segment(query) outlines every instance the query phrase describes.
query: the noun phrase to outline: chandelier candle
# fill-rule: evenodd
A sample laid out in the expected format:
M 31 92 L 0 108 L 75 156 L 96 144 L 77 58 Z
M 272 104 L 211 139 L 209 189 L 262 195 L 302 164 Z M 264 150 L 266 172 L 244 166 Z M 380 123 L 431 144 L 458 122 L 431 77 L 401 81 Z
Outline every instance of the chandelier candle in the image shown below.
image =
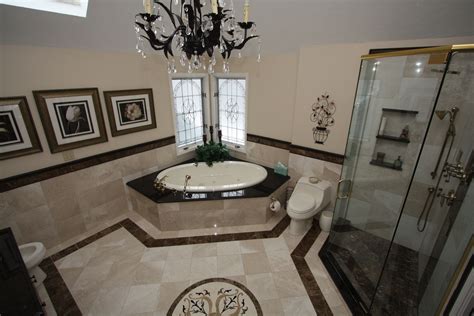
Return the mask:
M 145 58 L 144 42 L 147 41 L 152 49 L 157 51 L 161 50 L 168 60 L 168 70 L 170 74 L 176 72 L 175 57 L 177 57 L 181 66 L 187 67 L 189 73 L 199 69 L 206 70 L 210 73 L 214 73 L 214 67 L 216 63 L 216 55 L 220 54 L 223 59 L 223 72 L 230 72 L 229 59 L 233 51 L 241 51 L 251 39 L 259 38 L 255 33 L 257 24 L 248 21 L 249 13 L 249 0 L 245 0 L 244 11 L 244 22 L 236 22 L 232 0 L 228 5 L 221 0 L 211 0 L 207 6 L 211 13 L 205 13 L 205 0 L 180 0 L 170 1 L 168 5 L 158 0 L 144 0 L 145 13 L 137 13 L 135 20 L 135 29 L 137 37 L 137 51 Z M 260 46 L 262 42 L 258 39 L 258 57 L 256 61 L 260 61 Z

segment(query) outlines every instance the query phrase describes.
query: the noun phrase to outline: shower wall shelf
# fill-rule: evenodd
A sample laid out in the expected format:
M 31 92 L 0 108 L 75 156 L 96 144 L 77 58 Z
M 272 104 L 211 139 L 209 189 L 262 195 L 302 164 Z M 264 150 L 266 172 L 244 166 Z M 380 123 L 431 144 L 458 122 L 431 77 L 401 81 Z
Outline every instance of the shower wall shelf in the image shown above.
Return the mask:
M 375 160 L 371 160 L 370 163 L 372 165 L 374 165 L 391 169 L 401 171 L 403 170 L 402 167 L 395 167 L 393 163 L 383 162 L 382 162 Z
M 408 110 L 399 109 L 387 108 L 382 108 L 382 111 L 395 112 L 406 114 L 411 114 L 415 115 L 419 113 L 418 111 Z
M 398 137 L 387 135 L 380 135 L 380 134 L 376 136 L 376 138 L 381 139 L 389 140 L 394 141 L 405 143 L 410 143 L 410 140 L 408 139 Z

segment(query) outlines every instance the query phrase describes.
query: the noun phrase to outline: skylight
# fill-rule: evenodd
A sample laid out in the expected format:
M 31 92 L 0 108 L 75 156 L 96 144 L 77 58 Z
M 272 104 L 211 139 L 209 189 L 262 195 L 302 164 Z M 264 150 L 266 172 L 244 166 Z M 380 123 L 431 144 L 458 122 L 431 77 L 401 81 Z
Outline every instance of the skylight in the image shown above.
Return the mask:
M 84 17 L 87 15 L 88 0 L 0 0 L 0 4 L 4 4 L 14 6 L 27 8 L 44 11 L 52 12 L 69 15 Z

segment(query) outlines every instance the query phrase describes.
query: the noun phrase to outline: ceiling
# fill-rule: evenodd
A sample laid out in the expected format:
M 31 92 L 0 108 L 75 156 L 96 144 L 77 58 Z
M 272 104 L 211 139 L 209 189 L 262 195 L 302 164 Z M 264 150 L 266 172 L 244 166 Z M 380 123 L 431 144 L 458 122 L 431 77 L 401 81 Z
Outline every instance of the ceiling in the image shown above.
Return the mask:
M 377 41 L 474 35 L 474 0 L 312 0 L 251 0 L 250 17 L 257 23 L 259 34 L 262 35 L 264 53 L 296 51 L 302 45 Z M 0 41 L 7 44 L 33 45 L 113 51 L 134 51 L 136 38 L 133 28 L 134 15 L 142 9 L 142 0 L 89 0 L 89 5 L 87 18 L 83 18 L 3 5 L 0 5 Z M 243 0 L 234 0 L 235 8 L 243 7 Z M 237 17 L 241 16 L 241 10 L 237 9 Z

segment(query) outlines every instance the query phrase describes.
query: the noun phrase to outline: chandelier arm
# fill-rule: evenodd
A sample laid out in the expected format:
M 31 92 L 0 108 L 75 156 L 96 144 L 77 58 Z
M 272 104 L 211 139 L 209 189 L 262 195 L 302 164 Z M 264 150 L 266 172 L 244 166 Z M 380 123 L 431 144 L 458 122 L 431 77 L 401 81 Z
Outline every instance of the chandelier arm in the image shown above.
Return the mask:
M 235 49 L 239 49 L 239 50 L 243 48 L 248 41 L 252 39 L 260 37 L 257 35 L 253 35 L 255 36 L 251 36 L 244 39 L 241 44 L 238 45 L 233 48 Z
M 151 47 L 155 50 L 162 50 L 164 49 L 164 45 L 161 44 L 160 46 L 156 45 L 156 43 L 154 43 L 150 40 L 151 39 L 143 35 L 140 35 L 140 37 L 145 39 L 148 40 L 149 43 Z
M 176 25 L 175 18 L 173 17 L 178 16 L 175 14 L 160 1 L 157 1 L 159 2 L 155 2 L 159 5 L 166 11 L 170 19 L 173 24 L 173 25 L 176 29 Z

